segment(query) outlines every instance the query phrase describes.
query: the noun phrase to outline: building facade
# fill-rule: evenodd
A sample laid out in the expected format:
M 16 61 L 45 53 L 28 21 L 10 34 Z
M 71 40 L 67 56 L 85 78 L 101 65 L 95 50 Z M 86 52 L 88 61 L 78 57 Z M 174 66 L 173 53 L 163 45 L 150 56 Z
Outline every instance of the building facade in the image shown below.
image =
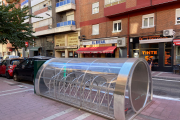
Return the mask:
M 34 31 L 36 31 L 37 32 L 33 34 L 39 38 L 35 39 L 35 43 L 34 47 L 30 49 L 32 57 L 33 56 L 39 55 L 43 56 L 68 58 L 69 57 L 78 57 L 78 54 L 74 52 L 78 49 L 78 47 L 79 41 L 78 36 L 80 33 L 78 29 L 79 27 L 78 17 L 76 17 L 78 13 L 76 10 L 76 6 L 78 5 L 78 0 L 63 0 L 65 1 L 59 0 L 55 0 L 57 1 L 51 0 L 31 0 L 32 11 L 32 15 L 33 14 L 44 18 L 32 18 L 31 21 L 33 25 Z
M 96 53 L 96 57 L 107 57 L 108 52 L 105 50 L 109 47 L 115 50 L 111 54 L 112 57 L 115 52 L 115 57 L 120 57 L 143 58 L 147 60 L 152 57 L 153 61 L 153 65 L 152 70 L 161 71 L 172 71 L 173 65 L 179 64 L 179 40 L 180 22 L 180 12 L 179 1 L 167 0 L 148 0 L 150 1 L 142 0 L 97 0 L 87 1 L 81 0 L 80 8 L 81 13 L 80 14 L 81 37 L 86 37 L 81 40 L 81 49 L 79 49 L 82 57 L 90 56 L 94 57 Z M 107 39 L 111 39 L 110 45 L 105 43 L 107 42 L 103 42 Z M 92 52 L 93 47 L 99 51 Z M 85 42 L 93 43 L 90 45 L 86 45 Z M 96 48 L 104 46 L 107 46 L 103 48 Z M 115 45 L 115 49 L 111 47 Z M 122 45 L 124 41 L 125 45 Z M 116 44 L 114 42 L 117 40 Z

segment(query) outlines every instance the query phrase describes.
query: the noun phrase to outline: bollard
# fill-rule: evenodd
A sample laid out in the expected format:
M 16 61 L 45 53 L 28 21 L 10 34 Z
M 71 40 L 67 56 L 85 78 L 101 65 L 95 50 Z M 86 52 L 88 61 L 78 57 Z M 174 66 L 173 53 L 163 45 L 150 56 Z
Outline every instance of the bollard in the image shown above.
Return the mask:
M 35 86 L 36 94 L 50 98 L 91 112 L 100 115 L 109 119 L 124 120 L 128 120 L 132 119 L 139 113 L 151 102 L 153 89 L 152 88 L 152 83 L 151 72 L 148 63 L 143 59 L 133 58 L 127 59 L 129 58 L 110 58 L 106 59 L 96 58 L 53 58 L 42 65 L 38 72 L 36 76 L 35 82 Z

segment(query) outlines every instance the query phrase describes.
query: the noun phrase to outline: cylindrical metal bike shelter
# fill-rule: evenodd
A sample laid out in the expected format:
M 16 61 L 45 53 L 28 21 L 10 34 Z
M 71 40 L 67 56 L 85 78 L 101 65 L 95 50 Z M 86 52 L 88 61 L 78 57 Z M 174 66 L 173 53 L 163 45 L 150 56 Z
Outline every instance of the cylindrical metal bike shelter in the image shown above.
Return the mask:
M 152 99 L 152 85 L 151 72 L 148 63 L 143 59 L 132 58 L 128 59 L 118 58 L 105 58 L 101 59 L 97 58 L 54 58 L 45 62 L 41 67 L 38 72 L 36 76 L 35 82 L 35 86 L 36 94 L 40 95 L 57 100 L 94 113 L 98 114 L 107 118 L 119 120 L 128 120 L 134 118 Z

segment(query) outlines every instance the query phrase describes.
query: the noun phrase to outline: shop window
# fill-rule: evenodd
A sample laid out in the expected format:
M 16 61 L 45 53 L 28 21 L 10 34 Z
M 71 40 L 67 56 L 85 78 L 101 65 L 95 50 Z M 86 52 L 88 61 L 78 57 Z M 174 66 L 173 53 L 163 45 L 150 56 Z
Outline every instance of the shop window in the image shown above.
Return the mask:
M 93 3 L 92 6 L 92 14 L 100 13 L 99 12 L 99 2 L 95 2 L 97 3 Z
M 171 57 L 172 53 L 172 43 L 170 42 L 166 43 L 165 44 L 165 49 L 164 62 L 164 66 L 172 66 L 172 55 Z
M 65 52 L 62 52 L 61 55 L 62 58 L 65 58 Z
M 92 28 L 92 35 L 98 35 L 99 33 L 99 24 L 95 24 L 97 25 L 93 25 Z
M 180 24 L 180 8 L 178 9 L 176 9 L 176 19 L 175 17 L 176 21 L 176 24 Z
M 69 58 L 73 58 L 73 52 L 69 52 Z
M 142 28 L 147 28 L 154 27 L 154 13 L 152 14 L 143 15 L 142 20 Z
M 180 64 L 180 46 L 176 46 L 176 65 Z
M 159 66 L 159 44 L 157 43 L 150 43 L 148 44 L 140 44 L 140 52 L 139 57 L 142 58 L 144 58 L 147 62 L 150 58 L 154 61 L 153 62 L 152 66 L 155 67 Z
M 121 32 L 122 28 L 121 29 L 122 24 L 121 26 L 121 20 L 117 20 L 119 21 L 113 21 L 113 32 Z

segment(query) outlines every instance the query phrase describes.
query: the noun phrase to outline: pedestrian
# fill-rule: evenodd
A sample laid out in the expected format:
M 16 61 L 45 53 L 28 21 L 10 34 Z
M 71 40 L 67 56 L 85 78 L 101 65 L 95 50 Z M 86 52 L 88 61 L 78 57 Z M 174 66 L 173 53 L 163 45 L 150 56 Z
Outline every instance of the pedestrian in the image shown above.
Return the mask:
M 151 71 L 152 67 L 152 58 L 149 58 L 148 63 Z

